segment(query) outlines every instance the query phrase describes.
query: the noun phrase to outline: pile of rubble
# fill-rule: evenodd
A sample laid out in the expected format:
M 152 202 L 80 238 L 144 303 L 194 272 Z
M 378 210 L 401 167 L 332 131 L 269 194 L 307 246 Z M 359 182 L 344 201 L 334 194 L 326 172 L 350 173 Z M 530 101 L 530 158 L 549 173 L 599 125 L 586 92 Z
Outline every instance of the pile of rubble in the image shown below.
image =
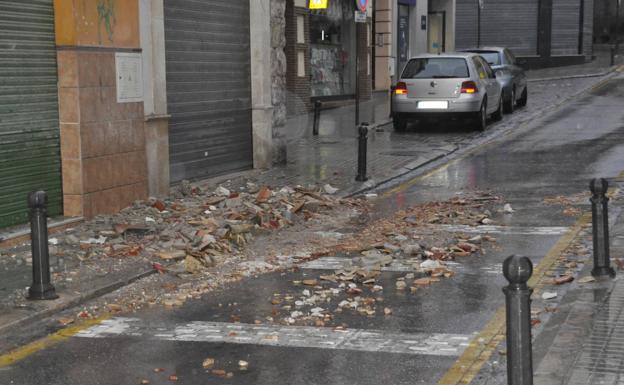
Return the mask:
M 454 236 L 436 230 L 436 226 L 443 224 L 474 225 L 493 224 L 492 214 L 486 205 L 493 206 L 500 205 L 500 198 L 479 192 L 475 196 L 417 205 L 396 213 L 393 217 L 381 219 L 373 222 L 356 233 L 340 237 L 339 243 L 335 245 L 335 251 L 346 253 L 342 267 L 329 274 L 322 274 L 318 278 L 292 282 L 297 288 L 305 285 L 305 289 L 286 294 L 274 294 L 270 301 L 274 306 L 273 313 L 266 321 L 284 324 L 313 324 L 317 326 L 325 326 L 333 321 L 336 315 L 348 311 L 367 317 L 390 316 L 393 310 L 383 305 L 383 292 L 390 290 L 413 293 L 456 275 L 447 262 L 460 258 L 484 253 L 483 244 L 497 242 L 489 234 L 468 236 L 460 234 Z M 380 278 L 383 271 L 402 272 L 401 277 L 396 278 L 393 287 L 383 287 Z M 505 212 L 506 207 L 499 211 Z
M 315 186 L 273 189 L 248 183 L 244 186 L 230 189 L 222 186 L 208 189 L 184 183 L 174 193 L 172 199 L 139 201 L 116 214 L 96 217 L 62 233 L 53 235 L 49 240 L 53 280 L 58 289 L 65 289 L 75 292 L 94 289 L 92 282 L 94 278 L 103 278 L 112 273 L 119 277 L 132 276 L 151 268 L 161 273 L 169 273 L 180 277 L 184 276 L 201 275 L 228 262 L 235 262 L 237 266 L 229 266 L 219 282 L 239 279 L 238 271 L 247 269 L 251 275 L 254 271 L 274 270 L 280 266 L 248 262 L 244 254 L 248 243 L 258 236 L 293 226 L 305 228 L 308 224 L 323 222 L 345 208 L 356 211 L 367 204 L 364 200 L 339 198 L 334 194 L 338 191 L 329 185 L 320 188 Z M 175 294 L 172 298 L 155 294 L 142 299 L 147 303 L 181 304 L 180 298 L 197 297 L 216 285 L 207 278 L 204 282 L 195 282 L 184 290 L 193 294 Z M 32 263 L 29 245 L 24 245 L 4 252 L 9 258 L 3 258 L 5 271 Z M 23 297 L 23 288 L 30 282 L 26 282 L 11 298 L 19 302 Z

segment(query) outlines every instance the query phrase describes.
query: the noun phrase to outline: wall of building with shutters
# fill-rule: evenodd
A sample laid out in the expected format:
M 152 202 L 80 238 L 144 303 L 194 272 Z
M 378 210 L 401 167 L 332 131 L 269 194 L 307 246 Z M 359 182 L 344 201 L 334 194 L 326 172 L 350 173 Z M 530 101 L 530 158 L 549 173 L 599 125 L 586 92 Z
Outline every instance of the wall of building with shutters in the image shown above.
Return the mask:
M 478 0 L 456 0 L 456 17 L 455 21 L 456 25 L 455 32 L 455 44 L 457 49 L 477 47 L 477 37 L 478 29 L 477 31 L 478 9 Z
M 582 46 L 583 53 L 586 57 L 586 60 L 591 60 L 594 50 L 593 51 L 594 31 L 594 8 L 595 0 L 584 0 L 584 14 L 583 37 L 583 48 Z
M 53 0 L 2 0 L 0 4 L 0 228 L 21 223 L 27 221 L 26 193 L 35 190 L 42 189 L 48 192 L 50 201 L 49 206 L 50 215 L 62 214 L 62 193 L 56 58 Z
M 579 54 L 580 24 L 581 20 L 581 2 L 584 0 L 553 0 L 552 17 L 552 31 L 551 54 L 555 56 L 560 55 L 575 55 Z
M 499 0 L 493 1 L 484 1 L 484 6 L 481 12 L 481 46 L 504 46 L 512 50 L 516 56 L 537 55 L 538 28 L 538 0 Z
M 167 95 L 168 111 L 170 115 L 169 136 L 171 182 L 176 182 L 186 179 L 197 179 L 252 168 L 253 162 L 249 30 L 249 0 L 208 0 L 204 1 L 180 0 L 164 0 Z

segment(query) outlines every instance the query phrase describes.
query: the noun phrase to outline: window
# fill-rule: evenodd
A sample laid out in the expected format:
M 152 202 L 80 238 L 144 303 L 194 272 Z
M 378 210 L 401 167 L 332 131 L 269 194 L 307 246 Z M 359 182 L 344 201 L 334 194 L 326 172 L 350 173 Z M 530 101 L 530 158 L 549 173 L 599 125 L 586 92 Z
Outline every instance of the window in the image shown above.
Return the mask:
M 465 78 L 469 77 L 469 71 L 465 59 L 461 58 L 420 58 L 410 60 L 406 66 L 403 72 L 402 78 L 407 79 L 456 78 Z
M 507 62 L 507 64 L 515 64 L 515 58 L 511 52 L 509 50 L 505 49 L 504 52 L 505 57 Z
M 478 52 L 477 52 L 485 61 L 491 65 L 500 65 L 501 63 L 501 56 L 499 52 L 495 51 L 480 51 Z
M 487 77 L 492 78 L 496 77 L 495 76 L 494 72 L 488 63 L 481 57 L 477 58 L 480 60 L 484 70 L 485 70 Z
M 485 70 L 481 60 L 480 61 L 480 56 L 476 56 L 474 57 L 473 58 L 473 62 L 475 66 L 475 68 L 480 79 L 484 79 L 487 77 L 487 73 Z

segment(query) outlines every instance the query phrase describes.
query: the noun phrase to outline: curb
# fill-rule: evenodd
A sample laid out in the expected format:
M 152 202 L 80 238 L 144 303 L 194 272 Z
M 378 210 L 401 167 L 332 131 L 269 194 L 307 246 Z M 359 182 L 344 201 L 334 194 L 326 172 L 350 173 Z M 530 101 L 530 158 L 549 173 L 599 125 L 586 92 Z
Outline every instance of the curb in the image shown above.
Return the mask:
M 613 77 L 613 75 L 619 67 L 615 67 L 604 74 L 605 78 L 574 94 L 560 100 L 551 106 L 537 111 L 525 119 L 518 122 L 518 125 L 513 127 L 513 129 L 504 129 L 489 138 L 486 137 L 484 141 L 478 142 L 463 149 L 468 152 L 489 144 L 500 138 L 504 137 L 536 119 L 544 116 L 559 108 L 566 103 L 580 96 L 585 93 L 598 88 L 602 86 Z M 459 151 L 460 147 L 456 147 L 454 150 L 436 157 L 421 164 L 408 171 L 379 182 L 371 187 L 364 187 L 353 192 L 344 195 L 345 198 L 356 196 L 366 192 L 374 190 L 389 183 L 398 178 L 403 177 L 437 161 L 449 156 Z M 394 186 L 388 186 L 383 189 L 392 189 Z
M 547 78 L 527 79 L 527 82 L 531 83 L 538 82 L 542 82 L 562 80 L 571 79 L 580 79 L 585 78 L 600 77 L 605 76 L 616 71 L 620 66 L 612 66 L 609 70 L 598 73 L 583 74 L 575 75 L 571 75 L 552 77 Z
M 102 287 L 73 298 L 65 302 L 59 303 L 52 307 L 21 318 L 4 325 L 0 325 L 0 334 L 4 333 L 17 326 L 22 327 L 33 323 L 38 320 L 52 316 L 63 311 L 83 304 L 91 300 L 105 295 L 145 278 L 146 278 L 158 272 L 154 268 L 132 276 L 126 279 L 119 280 Z
M 20 244 L 30 242 L 30 229 L 27 223 L 14 231 L 0 234 L 0 250 L 6 249 L 20 245 Z M 70 218 L 61 220 L 55 220 L 55 218 L 50 218 L 48 224 L 48 234 L 50 235 L 59 233 L 67 229 L 78 225 L 84 221 L 84 217 L 78 217 L 74 218 Z
M 360 195 L 366 192 L 374 190 L 381 186 L 414 172 L 417 170 L 437 161 L 445 158 L 453 154 L 460 149 L 456 145 L 454 149 L 446 153 L 440 154 L 431 158 L 412 168 L 408 168 L 406 171 L 398 173 L 379 182 L 377 182 L 373 185 L 361 188 L 353 192 L 350 192 L 341 197 L 346 198 L 350 198 L 355 196 Z M 406 168 L 406 166 L 402 166 L 401 169 Z

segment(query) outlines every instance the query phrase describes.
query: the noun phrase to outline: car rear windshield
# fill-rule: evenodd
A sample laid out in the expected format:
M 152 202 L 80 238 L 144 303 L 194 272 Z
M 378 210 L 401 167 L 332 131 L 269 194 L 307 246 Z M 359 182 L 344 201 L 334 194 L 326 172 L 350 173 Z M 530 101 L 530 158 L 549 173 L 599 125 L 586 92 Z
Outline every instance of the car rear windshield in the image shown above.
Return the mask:
M 479 51 L 481 52 L 476 52 L 481 56 L 491 65 L 500 65 L 501 63 L 500 56 L 499 52 L 493 51 Z
M 435 58 L 419 58 L 410 60 L 406 66 L 403 72 L 402 78 L 407 79 L 420 79 L 443 78 L 464 78 L 469 77 L 469 71 L 465 59 L 461 58 L 447 58 L 437 57 Z

